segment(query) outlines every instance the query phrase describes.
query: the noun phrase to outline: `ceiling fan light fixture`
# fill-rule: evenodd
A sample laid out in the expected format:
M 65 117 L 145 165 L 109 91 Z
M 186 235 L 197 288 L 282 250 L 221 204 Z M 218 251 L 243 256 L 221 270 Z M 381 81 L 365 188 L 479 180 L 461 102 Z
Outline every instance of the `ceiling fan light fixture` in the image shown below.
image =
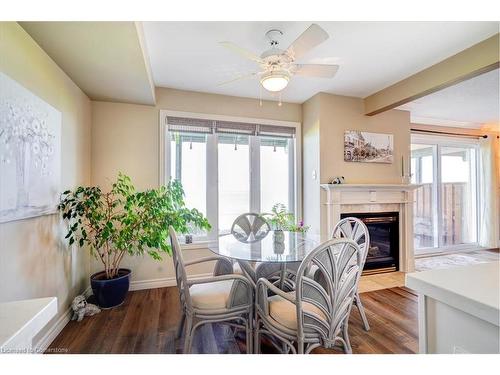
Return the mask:
M 286 88 L 290 80 L 290 76 L 287 72 L 283 71 L 272 72 L 266 73 L 262 76 L 260 81 L 262 86 L 268 91 L 273 92 L 277 92 L 281 91 Z

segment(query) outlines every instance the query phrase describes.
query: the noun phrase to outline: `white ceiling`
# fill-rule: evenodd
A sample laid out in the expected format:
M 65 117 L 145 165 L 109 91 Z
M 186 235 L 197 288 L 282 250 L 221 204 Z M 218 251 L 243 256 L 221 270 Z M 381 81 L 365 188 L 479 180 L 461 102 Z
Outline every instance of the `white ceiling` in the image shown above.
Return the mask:
M 318 92 L 326 92 L 363 98 L 436 63 L 481 41 L 498 32 L 498 22 L 317 22 L 330 34 L 330 39 L 308 53 L 300 62 L 317 63 L 333 63 L 341 65 L 337 75 L 332 79 L 293 77 L 282 97 L 283 101 L 302 103 Z M 156 86 L 255 98 L 259 98 L 259 84 L 256 78 L 221 86 L 217 85 L 244 73 L 257 71 L 256 63 L 245 60 L 219 45 L 219 41 L 231 41 L 258 54 L 269 48 L 264 33 L 275 27 L 285 32 L 280 47 L 284 49 L 309 26 L 311 22 L 143 22 L 145 38 L 149 54 L 153 79 Z M 263 92 L 263 99 L 273 99 L 270 93 Z
M 500 119 L 500 106 L 499 89 L 500 85 L 499 74 L 499 70 L 497 69 L 473 78 L 424 97 L 399 107 L 399 109 L 409 110 L 411 114 L 411 121 L 414 123 L 421 123 L 435 125 L 463 127 L 468 127 L 470 128 L 479 127 L 483 124 L 499 123 Z

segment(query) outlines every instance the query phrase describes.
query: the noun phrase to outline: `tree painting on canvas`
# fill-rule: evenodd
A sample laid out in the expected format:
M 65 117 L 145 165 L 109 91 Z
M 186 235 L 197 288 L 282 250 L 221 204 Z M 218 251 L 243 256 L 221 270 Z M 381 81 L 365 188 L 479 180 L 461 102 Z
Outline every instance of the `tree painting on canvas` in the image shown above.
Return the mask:
M 0 72 L 0 223 L 48 214 L 56 212 L 60 191 L 60 174 L 61 162 L 60 158 L 61 140 L 61 112 L 57 110 L 6 75 Z

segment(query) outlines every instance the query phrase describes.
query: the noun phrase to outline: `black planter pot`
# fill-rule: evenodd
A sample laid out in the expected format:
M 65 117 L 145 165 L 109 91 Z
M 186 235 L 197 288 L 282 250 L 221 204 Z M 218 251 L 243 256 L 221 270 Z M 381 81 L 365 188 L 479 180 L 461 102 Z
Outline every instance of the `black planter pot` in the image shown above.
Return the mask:
M 112 279 L 106 279 L 105 270 L 94 274 L 90 277 L 92 290 L 97 303 L 100 307 L 105 309 L 115 307 L 121 305 L 124 301 L 130 285 L 131 270 L 127 269 L 119 269 L 118 276 Z

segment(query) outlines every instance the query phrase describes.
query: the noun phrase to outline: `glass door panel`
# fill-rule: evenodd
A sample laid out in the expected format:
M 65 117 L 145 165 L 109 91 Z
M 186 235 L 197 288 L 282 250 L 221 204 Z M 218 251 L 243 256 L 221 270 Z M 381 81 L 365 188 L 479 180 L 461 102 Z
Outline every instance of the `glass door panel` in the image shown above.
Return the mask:
M 450 246 L 477 242 L 477 236 L 476 213 L 477 208 L 476 173 L 476 149 L 468 147 L 440 147 L 441 177 L 441 185 L 440 189 L 441 199 L 440 233 L 441 233 L 441 246 Z
M 229 233 L 232 224 L 238 215 L 250 212 L 250 168 L 249 137 L 241 135 L 224 135 L 220 134 L 218 137 L 218 196 L 219 205 L 218 209 L 219 221 L 219 234 Z
M 412 183 L 423 185 L 415 191 L 414 218 L 414 245 L 416 253 L 422 252 L 422 249 L 435 248 L 438 246 L 438 240 L 436 228 L 436 197 L 437 185 L 434 177 L 435 173 L 435 165 L 436 145 L 415 144 L 411 144 L 411 155 Z
M 260 174 L 261 212 L 265 213 L 269 213 L 274 205 L 278 203 L 284 204 L 290 212 L 294 209 L 289 201 L 291 184 L 290 183 L 290 153 L 289 140 L 285 138 L 279 138 L 261 137 L 260 152 Z
M 205 134 L 193 133 L 184 133 L 170 132 L 170 164 L 171 176 L 181 182 L 185 193 L 184 200 L 187 208 L 197 208 L 203 215 L 207 216 L 206 183 L 206 162 L 207 137 Z M 190 225 L 189 226 L 190 233 L 196 236 L 206 236 L 206 232 Z M 199 168 L 194 168 L 191 166 L 199 166 Z

